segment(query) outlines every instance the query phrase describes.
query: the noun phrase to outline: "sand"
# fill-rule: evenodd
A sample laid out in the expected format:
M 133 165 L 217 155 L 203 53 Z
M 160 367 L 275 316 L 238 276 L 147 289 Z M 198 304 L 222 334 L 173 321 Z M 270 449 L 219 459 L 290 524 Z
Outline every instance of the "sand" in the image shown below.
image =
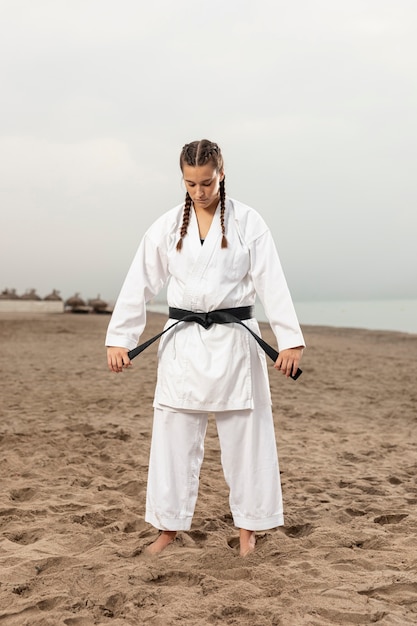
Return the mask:
M 220 624 L 271 626 L 375 624 L 397 626 L 417 623 L 417 335 L 304 326 L 308 346 L 302 365 L 304 372 L 299 381 L 286 380 L 271 368 L 271 384 L 283 485 L 286 527 L 259 533 L 256 552 L 243 560 L 238 553 L 238 535 L 229 513 L 227 488 L 222 475 L 215 426 L 210 420 L 196 514 L 191 532 L 184 533 L 158 557 L 146 557 L 142 550 L 157 534 L 143 519 L 156 361 L 156 345 L 135 360 L 135 367 L 118 376 L 107 371 L 103 343 L 108 317 L 98 315 L 1 314 L 0 319 L 1 416 L 0 439 L 0 626 L 174 625 L 188 626 Z M 166 317 L 152 313 L 146 333 L 147 337 L 161 329 Z M 264 326 L 264 337 L 272 341 L 272 334 Z

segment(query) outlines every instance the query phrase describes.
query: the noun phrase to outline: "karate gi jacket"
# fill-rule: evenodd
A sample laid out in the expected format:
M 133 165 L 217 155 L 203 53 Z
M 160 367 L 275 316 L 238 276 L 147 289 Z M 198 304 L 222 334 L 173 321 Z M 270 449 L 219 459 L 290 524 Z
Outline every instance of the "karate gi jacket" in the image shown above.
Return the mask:
M 169 306 L 198 312 L 252 305 L 259 296 L 280 350 L 305 345 L 286 281 L 271 233 L 261 216 L 254 209 L 227 197 L 225 213 L 227 248 L 221 248 L 220 204 L 216 210 L 211 226 L 202 246 L 195 211 L 191 210 L 187 235 L 183 239 L 182 251 L 176 251 L 183 215 L 183 203 L 158 218 L 144 235 L 124 282 L 110 321 L 106 338 L 106 345 L 132 349 L 137 345 L 146 323 L 146 304 L 167 284 L 167 301 Z M 181 322 L 161 338 L 158 350 L 158 372 L 154 405 L 193 411 L 219 411 L 249 409 L 255 408 L 255 403 L 270 404 L 271 400 L 265 354 L 247 330 L 238 324 L 213 324 L 208 330 L 196 323 Z M 243 322 L 259 335 L 261 331 L 255 318 Z M 168 320 L 166 328 L 175 321 Z

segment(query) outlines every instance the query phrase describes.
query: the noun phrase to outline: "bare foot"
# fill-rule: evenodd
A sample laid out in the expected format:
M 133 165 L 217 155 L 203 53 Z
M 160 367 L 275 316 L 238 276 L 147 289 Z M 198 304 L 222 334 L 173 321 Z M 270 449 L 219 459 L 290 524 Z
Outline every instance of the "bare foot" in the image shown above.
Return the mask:
M 252 531 L 244 529 L 240 529 L 240 556 L 244 557 L 246 556 L 255 550 L 256 540 L 255 531 Z
M 145 553 L 149 555 L 156 555 L 163 551 L 168 545 L 174 541 L 177 533 L 176 531 L 161 531 L 161 532 L 157 539 L 145 549 Z

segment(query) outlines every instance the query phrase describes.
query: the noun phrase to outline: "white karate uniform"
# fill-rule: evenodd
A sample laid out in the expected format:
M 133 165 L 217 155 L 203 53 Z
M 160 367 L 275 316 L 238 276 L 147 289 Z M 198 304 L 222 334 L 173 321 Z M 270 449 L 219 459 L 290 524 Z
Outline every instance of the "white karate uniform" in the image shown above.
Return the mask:
M 207 413 L 215 412 L 222 451 L 222 462 L 229 488 L 232 512 L 236 526 L 253 530 L 261 530 L 283 524 L 281 491 L 271 408 L 271 400 L 265 354 L 247 330 L 238 324 L 213 324 L 208 330 L 198 324 L 183 322 L 161 337 L 158 353 L 158 374 L 154 402 L 154 428 L 149 471 L 146 519 L 159 528 L 167 530 L 185 530 L 190 527 L 195 501 Z M 188 229 L 180 253 L 176 248 L 182 221 L 183 205 L 179 205 L 159 218 L 146 232 L 124 282 L 108 328 L 105 345 L 134 349 L 146 323 L 146 304 L 167 284 L 168 306 L 198 312 L 253 305 L 258 294 L 280 349 L 305 345 L 272 236 L 264 221 L 257 212 L 237 201 L 226 198 L 225 223 L 228 248 L 221 248 L 220 205 L 217 209 L 205 241 L 201 244 L 196 216 L 192 209 Z M 242 322 L 260 335 L 258 322 L 253 318 Z M 272 441 L 274 451 L 268 449 L 268 439 Z M 183 485 L 188 485 L 188 496 L 183 493 Z M 230 454 L 223 453 L 227 445 Z M 239 434 L 248 428 L 244 437 Z M 182 440 L 179 434 L 187 431 Z M 168 320 L 166 328 L 174 321 Z

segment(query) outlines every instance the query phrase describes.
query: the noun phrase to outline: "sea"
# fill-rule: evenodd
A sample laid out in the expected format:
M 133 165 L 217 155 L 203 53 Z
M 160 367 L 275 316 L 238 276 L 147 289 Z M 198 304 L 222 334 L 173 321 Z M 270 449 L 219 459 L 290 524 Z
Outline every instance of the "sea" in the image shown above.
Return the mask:
M 417 299 L 406 299 L 402 300 L 378 300 L 344 301 L 329 301 L 293 302 L 301 325 L 309 325 L 328 326 L 344 328 L 359 328 L 373 330 L 395 331 L 413 334 L 417 334 Z M 160 301 L 155 301 L 148 305 L 148 310 L 168 314 L 168 306 L 166 302 Z M 255 313 L 258 321 L 267 321 L 262 305 L 258 302 L 255 307 Z

